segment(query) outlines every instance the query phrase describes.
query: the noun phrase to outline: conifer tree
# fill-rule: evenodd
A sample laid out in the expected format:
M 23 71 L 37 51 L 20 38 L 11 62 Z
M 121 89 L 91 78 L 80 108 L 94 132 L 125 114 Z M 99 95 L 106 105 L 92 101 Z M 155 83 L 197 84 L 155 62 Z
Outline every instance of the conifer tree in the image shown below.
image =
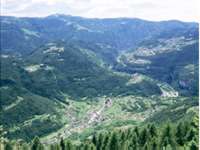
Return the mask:
M 60 143 L 61 150 L 65 150 L 65 143 L 62 137 Z
M 134 132 L 132 137 L 130 146 L 133 150 L 137 150 L 139 146 L 138 142 L 138 138 L 135 132 Z
M 176 143 L 175 145 L 174 137 L 171 125 L 169 124 L 171 123 L 167 123 L 167 125 L 164 129 L 161 139 L 161 146 L 167 147 L 165 146 L 170 145 L 173 147 L 175 147 Z
M 192 128 L 189 132 L 187 137 L 187 141 L 191 141 L 194 140 L 194 139 L 196 135 L 196 133 L 194 129 Z
M 183 121 L 184 129 L 184 136 L 186 137 L 191 128 L 191 127 L 189 122 L 185 121 L 184 123 Z
M 53 150 L 60 150 L 61 149 L 60 144 L 55 144 L 54 148 L 55 146 L 55 149 Z
M 120 146 L 120 150 L 129 150 L 129 140 L 124 140 L 126 141 L 121 142 Z
M 140 139 L 139 140 L 142 147 L 145 145 L 145 142 L 146 144 L 149 138 L 149 133 L 145 127 L 140 134 Z
M 96 135 L 93 135 L 92 139 L 92 143 L 96 146 L 97 146 L 97 139 Z
M 143 148 L 143 150 L 151 150 L 148 142 L 146 143 L 145 144 Z
M 158 150 L 158 142 L 156 140 L 158 139 L 155 138 L 153 139 L 152 140 L 151 146 L 152 150 Z
M 107 150 L 107 149 L 109 142 L 109 136 L 107 135 L 106 134 L 103 141 L 102 150 Z
M 29 147 L 25 142 L 22 146 L 22 150 L 29 150 Z
M 32 150 L 43 150 L 43 147 L 41 143 L 40 142 L 39 137 L 35 137 L 32 144 L 31 149 Z
M 190 147 L 190 150 L 198 150 L 199 149 L 197 144 L 195 143 L 197 142 L 192 141 L 192 143 Z
M 157 137 L 157 130 L 155 125 L 153 123 L 149 128 L 149 133 L 151 137 Z
M 84 145 L 84 149 L 82 150 L 90 150 L 90 147 L 88 143 L 85 143 Z
M 98 138 L 98 142 L 96 148 L 98 149 L 96 150 L 101 150 L 102 149 L 103 141 L 103 135 L 101 134 L 99 134 Z
M 184 131 L 184 127 L 182 122 L 180 122 L 177 127 L 176 132 L 176 140 L 179 145 L 183 146 L 184 144 L 184 135 L 185 137 Z
M 168 137 L 163 137 L 165 138 L 161 141 L 163 142 L 161 143 L 164 148 L 166 148 L 169 143 Z
M 96 146 L 92 143 L 90 145 L 90 150 L 96 150 Z
M 139 137 L 139 130 L 137 126 L 136 126 L 134 130 L 134 132 L 135 132 L 137 137 Z
M 194 116 L 196 117 L 193 117 L 192 121 L 190 122 L 192 123 L 190 123 L 193 128 L 198 129 L 199 125 L 199 120 L 198 116 Z
M 68 140 L 66 143 L 66 150 L 72 150 L 73 148 L 73 147 L 72 143 Z
M 116 132 L 114 132 L 111 137 L 109 146 L 110 150 L 119 150 L 119 145 L 117 136 Z
M 130 127 L 127 131 L 127 132 L 126 138 L 128 138 L 126 139 L 131 138 L 132 134 L 132 129 Z
M 55 150 L 55 148 L 56 150 L 55 145 L 51 144 L 50 146 L 50 150 Z
M 121 140 L 124 141 L 126 140 L 126 136 L 125 132 L 122 132 L 121 136 Z
M 10 142 L 7 142 L 5 145 L 5 150 L 13 150 L 12 146 Z
M 76 146 L 76 150 L 83 150 L 85 146 L 85 144 L 83 143 L 79 144 L 81 145 Z

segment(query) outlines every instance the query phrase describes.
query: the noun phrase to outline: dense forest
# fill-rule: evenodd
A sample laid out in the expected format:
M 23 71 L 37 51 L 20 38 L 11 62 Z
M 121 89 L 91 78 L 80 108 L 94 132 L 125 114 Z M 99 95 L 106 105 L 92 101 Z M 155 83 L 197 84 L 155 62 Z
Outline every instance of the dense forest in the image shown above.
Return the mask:
M 177 150 L 198 150 L 199 135 L 198 134 L 198 125 L 199 119 L 197 116 L 188 121 L 184 121 L 180 122 L 176 125 L 170 122 L 169 121 L 161 125 L 151 124 L 146 125 L 142 127 L 133 127 L 125 129 L 118 129 L 111 131 L 105 132 L 101 132 L 97 133 L 91 137 L 80 142 L 76 142 L 65 139 L 61 139 L 59 143 L 53 144 L 42 144 L 39 138 L 35 137 L 33 141 L 29 143 L 26 143 L 20 140 L 16 141 L 9 141 L 5 139 L 1 139 L 1 150 Z

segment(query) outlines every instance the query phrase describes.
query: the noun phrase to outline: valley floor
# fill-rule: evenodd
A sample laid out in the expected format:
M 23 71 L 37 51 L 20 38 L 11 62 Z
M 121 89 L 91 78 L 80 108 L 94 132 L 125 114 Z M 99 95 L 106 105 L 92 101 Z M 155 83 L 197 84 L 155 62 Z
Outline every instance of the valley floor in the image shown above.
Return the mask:
M 62 128 L 57 131 L 50 134 L 41 138 L 41 142 L 45 144 L 50 144 L 58 142 L 62 138 L 70 138 L 76 141 L 82 140 L 90 136 L 96 132 L 117 128 L 124 128 L 141 124 L 159 114 L 161 115 L 164 111 L 174 112 L 175 113 L 181 111 L 187 116 L 187 112 L 189 114 L 191 110 L 193 111 L 197 111 L 195 107 L 195 100 L 189 102 L 189 98 L 185 97 L 149 97 L 127 96 L 123 97 L 102 97 L 98 98 L 94 101 L 87 102 L 83 101 L 75 101 L 67 99 L 66 100 L 69 105 L 63 104 L 63 108 L 59 110 L 61 114 L 65 114 L 61 117 L 67 118 L 66 122 Z M 179 120 L 182 116 L 177 115 L 175 119 Z M 167 120 L 167 119 L 164 113 L 162 118 Z M 158 123 L 160 121 L 158 117 L 157 119 Z M 186 104 L 189 103 L 189 105 Z

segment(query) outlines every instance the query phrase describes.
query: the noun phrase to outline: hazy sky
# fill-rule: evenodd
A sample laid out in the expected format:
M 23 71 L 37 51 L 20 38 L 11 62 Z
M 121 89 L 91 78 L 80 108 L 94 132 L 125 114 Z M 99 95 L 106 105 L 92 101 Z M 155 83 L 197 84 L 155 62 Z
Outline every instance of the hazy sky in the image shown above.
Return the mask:
M 41 17 L 46 16 L 57 13 L 62 14 L 68 14 L 72 15 L 79 16 L 94 18 L 103 18 L 126 17 L 133 17 L 151 20 L 166 20 L 175 19 L 187 21 L 199 21 L 199 10 L 198 6 L 200 6 L 199 0 L 1 0 L 1 15 L 22 16 L 26 16 L 30 17 L 34 16 Z

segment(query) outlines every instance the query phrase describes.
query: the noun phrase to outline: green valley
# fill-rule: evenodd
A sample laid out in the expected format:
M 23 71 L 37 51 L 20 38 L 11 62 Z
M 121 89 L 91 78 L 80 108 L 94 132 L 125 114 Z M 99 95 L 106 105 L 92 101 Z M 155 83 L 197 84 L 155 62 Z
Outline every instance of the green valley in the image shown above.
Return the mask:
M 52 15 L 44 18 L 32 17 L 28 18 L 24 17 L 20 18 L 16 17 L 1 16 L 1 53 L 0 58 L 1 62 L 0 71 L 0 133 L 1 137 L 0 148 L 7 150 L 113 150 L 187 150 L 198 150 L 198 138 L 199 84 L 199 46 L 198 23 L 190 22 L 184 22 L 173 20 L 156 22 L 133 18 L 96 19 L 59 15 Z

